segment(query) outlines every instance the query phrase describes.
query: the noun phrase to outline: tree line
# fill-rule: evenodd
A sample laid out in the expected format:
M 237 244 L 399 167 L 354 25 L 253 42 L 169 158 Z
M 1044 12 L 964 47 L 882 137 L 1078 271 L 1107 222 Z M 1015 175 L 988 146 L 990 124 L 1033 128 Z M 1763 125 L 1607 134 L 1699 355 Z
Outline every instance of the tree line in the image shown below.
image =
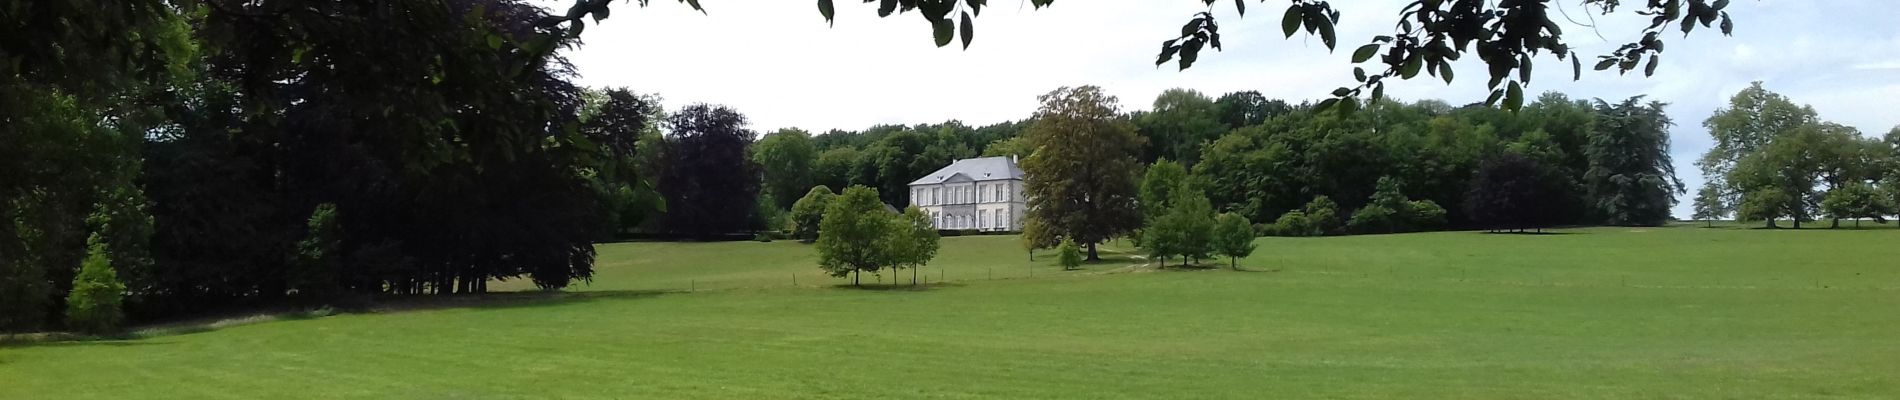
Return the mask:
M 1716 144 L 1695 163 L 1708 180 L 1694 198 L 1694 218 L 1711 220 L 1733 216 L 1736 220 L 1761 221 L 1765 227 L 1779 227 L 1777 220 L 1789 220 L 1796 229 L 1804 223 L 1828 218 L 1831 227 L 1839 227 L 1841 219 L 1873 219 L 1884 224 L 1886 217 L 1900 213 L 1900 125 L 1878 138 L 1866 135 L 1854 128 L 1821 120 L 1815 110 L 1764 88 L 1760 81 L 1732 96 L 1728 104 L 1704 122 Z

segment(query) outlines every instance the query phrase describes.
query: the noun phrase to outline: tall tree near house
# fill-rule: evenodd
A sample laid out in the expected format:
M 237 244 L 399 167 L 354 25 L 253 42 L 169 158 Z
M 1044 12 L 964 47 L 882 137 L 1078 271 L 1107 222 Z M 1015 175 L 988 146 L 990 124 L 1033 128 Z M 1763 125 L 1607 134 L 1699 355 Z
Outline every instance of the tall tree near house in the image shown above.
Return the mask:
M 668 166 L 660 181 L 660 189 L 667 201 L 666 231 L 693 237 L 709 237 L 719 234 L 746 231 L 759 194 L 758 167 L 748 155 L 756 133 L 743 128 L 747 121 L 743 115 L 727 107 L 694 103 L 669 116 L 670 128 Z
M 1238 272 L 1238 259 L 1250 256 L 1255 249 L 1254 236 L 1250 222 L 1243 216 L 1232 213 L 1222 213 L 1216 220 L 1212 235 L 1212 247 L 1215 253 L 1230 258 L 1230 267 Z
M 1037 152 L 1021 164 L 1025 174 L 1025 191 L 1029 198 L 1027 218 L 1035 220 L 1050 232 L 1086 246 L 1088 261 L 1100 261 L 1097 246 L 1102 241 L 1138 228 L 1141 222 L 1135 173 L 1141 168 L 1134 157 L 1141 149 L 1142 141 L 1131 124 L 1119 117 L 1115 99 L 1094 86 L 1060 88 L 1039 97 L 1042 104 L 1026 134 Z
M 1676 203 L 1675 196 L 1683 192 L 1683 185 L 1675 175 L 1669 151 L 1668 127 L 1673 124 L 1663 111 L 1664 104 L 1659 102 L 1643 103 L 1640 95 L 1613 105 L 1599 100 L 1597 106 L 1598 119 L 1584 149 L 1590 163 L 1584 179 L 1589 188 L 1589 196 L 1597 201 L 1596 207 L 1606 218 L 1605 223 L 1612 225 L 1635 226 L 1660 226 L 1668 221 L 1670 210 Z
M 753 145 L 753 161 L 758 164 L 763 174 L 763 187 L 773 195 L 773 206 L 783 209 L 789 209 L 801 198 L 801 194 L 813 187 L 813 169 L 818 156 L 809 133 L 796 128 L 786 128 L 765 136 Z
M 818 251 L 820 268 L 834 277 L 852 276 L 853 285 L 861 285 L 859 277 L 863 271 L 876 271 L 887 265 L 892 258 L 894 242 L 890 238 L 897 221 L 886 213 L 875 189 L 863 186 L 853 186 L 848 188 L 828 206 L 815 247 Z

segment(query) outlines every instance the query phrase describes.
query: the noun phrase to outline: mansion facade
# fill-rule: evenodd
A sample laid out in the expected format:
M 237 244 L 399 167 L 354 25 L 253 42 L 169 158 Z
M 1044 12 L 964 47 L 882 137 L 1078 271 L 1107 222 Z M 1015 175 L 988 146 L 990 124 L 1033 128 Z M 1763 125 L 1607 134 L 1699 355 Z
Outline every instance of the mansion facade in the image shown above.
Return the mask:
M 1023 192 L 1023 173 L 1014 157 L 985 157 L 959 160 L 909 184 L 909 204 L 919 208 L 931 217 L 938 230 L 1020 231 L 1022 218 L 1026 210 L 1026 199 Z

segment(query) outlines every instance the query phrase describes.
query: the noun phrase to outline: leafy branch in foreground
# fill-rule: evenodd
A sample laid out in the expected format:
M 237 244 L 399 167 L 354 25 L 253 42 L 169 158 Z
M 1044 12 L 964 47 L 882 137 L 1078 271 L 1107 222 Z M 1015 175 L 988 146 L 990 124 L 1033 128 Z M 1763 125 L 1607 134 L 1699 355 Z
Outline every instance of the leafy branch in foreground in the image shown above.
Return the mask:
M 1320 102 L 1322 109 L 1367 94 L 1374 102 L 1384 97 L 1385 82 L 1390 79 L 1413 79 L 1422 73 L 1451 83 L 1455 78 L 1450 63 L 1472 53 L 1486 64 L 1489 75 L 1487 104 L 1517 111 L 1525 102 L 1524 87 L 1529 85 L 1535 57 L 1548 53 L 1571 64 L 1573 80 L 1581 80 L 1582 59 L 1563 39 L 1564 31 L 1551 16 L 1549 5 L 1562 0 L 1414 0 L 1400 11 L 1391 35 L 1377 35 L 1352 53 L 1354 64 L 1383 63 L 1383 70 L 1354 67 L 1355 86 L 1335 88 L 1330 99 Z M 1646 77 L 1656 73 L 1665 44 L 1660 35 L 1674 23 L 1686 36 L 1697 27 L 1718 27 L 1725 36 L 1733 31 L 1733 22 L 1726 10 L 1729 0 L 1648 0 L 1632 13 L 1650 19 L 1650 24 L 1641 31 L 1641 38 L 1597 59 L 1594 70 L 1616 69 L 1623 74 L 1641 67 Z M 866 0 L 862 3 L 877 3 L 877 16 L 884 17 L 916 11 L 930 24 L 936 46 L 946 46 L 958 38 L 966 50 L 974 39 L 973 21 L 988 0 Z M 1183 71 L 1194 64 L 1204 48 L 1222 49 L 1214 6 L 1222 0 L 1200 0 L 1209 10 L 1194 13 L 1174 38 L 1163 41 L 1155 62 L 1157 66 L 1174 60 Z M 1291 0 L 1281 19 L 1282 33 L 1289 38 L 1302 30 L 1319 38 L 1329 51 L 1338 48 L 1336 28 L 1341 13 L 1326 0 Z M 608 16 L 608 0 L 578 0 L 567 14 L 541 21 L 545 28 L 567 25 L 566 33 L 577 37 L 585 26 L 583 19 L 591 16 L 596 23 Z M 1582 6 L 1607 16 L 1618 13 L 1622 0 L 1575 0 Z M 836 20 L 835 0 L 817 0 L 818 11 L 828 24 Z M 1232 0 L 1238 15 L 1245 17 L 1247 0 Z M 1054 0 L 1028 0 L 1036 9 L 1051 6 Z M 678 0 L 704 13 L 699 0 Z M 636 0 L 643 8 L 651 0 Z M 533 51 L 553 51 L 549 48 L 529 48 Z

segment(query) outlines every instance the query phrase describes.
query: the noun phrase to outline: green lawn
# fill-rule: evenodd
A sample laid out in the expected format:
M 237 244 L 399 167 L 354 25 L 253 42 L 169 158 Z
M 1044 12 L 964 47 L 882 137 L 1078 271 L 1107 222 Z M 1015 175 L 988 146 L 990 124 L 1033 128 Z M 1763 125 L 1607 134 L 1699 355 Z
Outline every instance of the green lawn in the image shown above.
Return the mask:
M 796 243 L 638 243 L 603 245 L 597 280 L 552 300 L 450 302 L 459 306 L 269 322 L 139 340 L 18 344 L 0 347 L 0 399 L 253 398 L 495 399 L 514 398 L 1488 398 L 1900 398 L 1900 230 L 1889 229 L 1772 231 L 1689 227 L 1580 229 L 1549 235 L 1494 235 L 1468 232 L 1261 240 L 1259 253 L 1241 263 L 1250 270 L 1152 271 L 1124 255 L 1082 271 L 1060 272 L 1044 254 L 1031 264 L 1011 237 L 946 237 L 941 258 L 925 271 L 952 283 L 919 290 L 853 290 L 817 273 L 810 248 Z

